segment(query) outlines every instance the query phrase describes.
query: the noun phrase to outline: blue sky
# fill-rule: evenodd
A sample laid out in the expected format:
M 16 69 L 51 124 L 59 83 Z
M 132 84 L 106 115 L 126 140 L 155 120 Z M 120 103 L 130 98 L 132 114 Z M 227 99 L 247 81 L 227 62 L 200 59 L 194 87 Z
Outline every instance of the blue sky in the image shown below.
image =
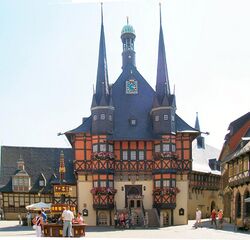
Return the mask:
M 0 0 L 0 101 L 1 105 L 0 128 L 0 145 L 51 147 L 69 147 L 66 137 L 56 135 L 79 126 L 83 117 L 89 116 L 93 85 L 96 79 L 100 26 L 100 1 L 68 0 Z M 250 61 L 250 49 L 249 16 L 250 0 L 162 0 L 162 20 L 171 90 L 175 86 L 177 105 L 177 113 L 191 125 L 194 125 L 196 112 L 199 112 L 201 130 L 211 132 L 206 138 L 208 144 L 221 149 L 229 123 L 249 111 Z M 155 89 L 159 25 L 159 10 L 158 1 L 152 0 L 104 1 L 104 20 L 109 78 L 110 83 L 114 83 L 121 72 L 121 58 L 122 46 L 120 38 L 121 29 L 126 23 L 126 15 L 135 29 L 136 35 L 135 47 L 137 68 L 151 86 Z

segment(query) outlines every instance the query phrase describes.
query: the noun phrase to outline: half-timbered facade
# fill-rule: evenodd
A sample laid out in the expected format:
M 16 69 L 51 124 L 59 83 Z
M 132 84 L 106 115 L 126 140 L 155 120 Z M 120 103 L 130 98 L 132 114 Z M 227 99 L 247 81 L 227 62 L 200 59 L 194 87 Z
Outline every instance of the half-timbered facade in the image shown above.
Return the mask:
M 249 112 L 232 122 L 230 124 L 228 128 L 229 132 L 226 136 L 224 145 L 221 153 L 220 158 L 222 169 L 222 178 L 223 186 L 225 215 L 239 227 L 243 227 L 246 223 L 246 219 L 248 219 L 248 228 L 250 225 L 250 203 L 245 201 L 248 197 L 250 202 L 250 135 L 250 112 Z
M 74 168 L 77 178 L 77 189 L 79 206 L 80 210 L 87 209 L 89 213 L 85 220 L 91 225 L 112 225 L 115 212 L 127 212 L 132 215 L 138 224 L 143 224 L 146 217 L 149 225 L 167 225 L 186 224 L 188 219 L 188 175 L 192 168 L 192 142 L 199 134 L 199 130 L 188 125 L 176 112 L 175 94 L 170 91 L 162 24 L 160 23 L 157 73 L 155 90 L 150 86 L 137 69 L 135 62 L 135 30 L 128 22 L 123 28 L 121 33 L 122 47 L 122 73 L 113 84 L 109 85 L 103 20 L 102 18 L 96 85 L 92 100 L 91 115 L 85 118 L 80 126 L 65 133 L 75 152 Z
M 73 168 L 73 153 L 71 149 L 49 148 L 18 147 L 1 146 L 1 175 L 0 182 L 1 186 L 0 191 L 2 195 L 2 210 L 5 220 L 17 219 L 19 214 L 25 218 L 27 211 L 25 207 L 33 203 L 42 202 L 55 204 L 62 203 L 69 204 L 77 208 L 76 186 Z M 59 174 L 62 165 L 65 166 L 65 171 L 63 175 Z

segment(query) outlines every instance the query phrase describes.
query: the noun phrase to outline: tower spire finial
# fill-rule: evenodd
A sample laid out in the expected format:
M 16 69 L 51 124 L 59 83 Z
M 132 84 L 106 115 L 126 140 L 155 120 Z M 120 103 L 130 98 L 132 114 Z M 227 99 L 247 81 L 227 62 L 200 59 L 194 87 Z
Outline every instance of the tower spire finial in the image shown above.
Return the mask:
M 103 25 L 103 2 L 101 2 L 101 22 Z
M 162 21 L 161 10 L 161 2 L 159 2 L 159 6 L 160 18 L 160 27 L 162 25 Z

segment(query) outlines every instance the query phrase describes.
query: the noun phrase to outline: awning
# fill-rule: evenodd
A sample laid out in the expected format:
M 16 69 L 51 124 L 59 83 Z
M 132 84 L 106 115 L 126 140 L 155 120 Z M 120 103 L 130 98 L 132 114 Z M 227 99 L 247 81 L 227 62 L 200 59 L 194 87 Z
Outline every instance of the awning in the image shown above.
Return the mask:
M 246 203 L 250 203 L 250 197 L 249 197 L 244 200 Z
M 31 210 L 36 211 L 37 209 L 37 211 L 42 209 L 43 208 L 45 210 L 49 210 L 51 208 L 51 204 L 49 204 L 42 202 L 37 202 L 39 203 L 35 203 L 27 206 L 26 207 L 27 210 Z

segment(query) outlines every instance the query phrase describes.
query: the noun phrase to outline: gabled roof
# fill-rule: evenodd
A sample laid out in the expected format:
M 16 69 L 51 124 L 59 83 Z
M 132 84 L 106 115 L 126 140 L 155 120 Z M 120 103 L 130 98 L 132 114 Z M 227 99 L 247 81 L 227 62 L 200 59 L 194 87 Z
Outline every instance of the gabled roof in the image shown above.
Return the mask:
M 42 173 L 46 179 L 48 185 L 50 177 L 54 174 L 59 175 L 58 171 L 59 167 L 60 152 L 63 150 L 65 157 L 65 163 L 66 169 L 65 178 L 70 185 L 75 183 L 74 171 L 73 166 L 73 150 L 69 148 L 47 148 L 25 147 L 21 147 L 1 146 L 1 159 L 0 182 L 0 186 L 5 186 L 1 191 L 5 189 L 11 189 L 11 177 L 17 173 L 17 161 L 19 158 L 20 154 L 22 154 L 25 165 L 25 170 L 29 175 L 31 177 L 32 191 L 38 191 L 42 190 L 38 183 Z

